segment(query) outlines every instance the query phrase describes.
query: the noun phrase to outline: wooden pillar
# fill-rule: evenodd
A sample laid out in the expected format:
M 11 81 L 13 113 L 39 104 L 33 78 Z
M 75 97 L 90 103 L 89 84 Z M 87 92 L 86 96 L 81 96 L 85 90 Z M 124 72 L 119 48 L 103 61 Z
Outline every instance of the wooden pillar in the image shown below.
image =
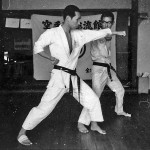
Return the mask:
M 4 72 L 4 43 L 3 36 L 4 38 L 3 33 L 4 26 L 3 23 L 4 25 L 3 19 L 2 4 L 2 0 L 0 0 L 0 88 L 2 86 L 3 80 L 4 74 L 3 76 Z
M 129 73 L 131 73 L 131 69 L 130 71 L 128 67 L 129 62 L 128 57 L 129 57 L 128 42 L 129 41 L 128 36 L 128 21 L 129 11 L 121 10 L 123 11 L 118 11 L 117 16 L 116 30 L 119 31 L 126 31 L 126 35 L 125 37 L 117 36 L 116 37 L 116 66 L 117 74 L 118 74 L 120 78 L 122 83 L 125 84 L 128 82 L 129 82 Z
M 129 47 L 130 45 L 131 57 L 130 55 L 131 61 L 130 61 L 131 63 L 131 72 L 132 72 L 131 76 L 131 80 L 132 86 L 133 88 L 137 88 L 137 46 L 138 30 L 138 0 L 132 0 L 132 7 L 130 17 L 130 30 L 131 28 L 130 32 Z

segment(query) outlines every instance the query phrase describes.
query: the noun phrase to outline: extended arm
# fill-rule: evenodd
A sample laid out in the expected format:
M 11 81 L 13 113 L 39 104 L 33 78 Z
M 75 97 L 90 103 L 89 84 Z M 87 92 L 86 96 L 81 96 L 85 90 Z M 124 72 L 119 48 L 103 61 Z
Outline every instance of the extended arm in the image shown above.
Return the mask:
M 105 38 L 108 42 L 109 41 L 112 39 L 112 36 L 117 35 L 122 36 L 126 36 L 126 32 L 124 31 L 116 31 L 112 32 L 112 34 L 108 34 Z
M 112 32 L 112 35 L 110 36 L 115 35 L 126 36 L 126 32 L 124 31 L 116 31 Z
M 89 42 L 103 38 L 105 38 L 107 36 L 112 35 L 112 33 L 110 29 L 108 27 L 107 29 L 93 30 L 82 30 L 84 38 L 84 42 L 83 40 L 84 43 L 82 44 L 85 44 Z

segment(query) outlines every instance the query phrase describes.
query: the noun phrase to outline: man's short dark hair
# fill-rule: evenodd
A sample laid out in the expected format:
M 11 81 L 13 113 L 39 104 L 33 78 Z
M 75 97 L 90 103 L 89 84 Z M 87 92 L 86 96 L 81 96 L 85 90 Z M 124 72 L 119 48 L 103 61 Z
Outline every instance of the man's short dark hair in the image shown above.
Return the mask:
M 101 16 L 101 20 L 103 20 L 104 17 L 111 17 L 112 18 L 112 22 L 114 22 L 114 14 L 110 11 L 107 11 L 103 12 Z
M 63 14 L 63 18 L 65 21 L 66 17 L 66 16 L 70 16 L 72 19 L 75 15 L 75 12 L 80 12 L 80 10 L 77 6 L 73 5 L 69 5 L 64 9 Z

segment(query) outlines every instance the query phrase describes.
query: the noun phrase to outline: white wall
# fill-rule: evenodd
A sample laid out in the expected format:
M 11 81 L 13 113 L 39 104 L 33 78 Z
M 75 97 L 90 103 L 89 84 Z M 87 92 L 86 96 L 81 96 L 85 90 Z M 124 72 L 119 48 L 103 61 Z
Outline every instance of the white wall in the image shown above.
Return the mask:
M 150 74 L 150 19 L 148 20 L 144 20 L 139 24 L 138 31 L 138 46 L 137 55 L 138 53 L 137 62 L 137 74 L 141 74 L 145 72 L 149 72 Z
M 142 22 L 139 24 L 138 31 L 138 45 L 137 56 L 138 54 L 137 61 L 137 73 L 138 75 L 145 72 L 149 72 L 150 74 L 150 0 L 139 0 L 139 13 L 147 13 L 149 18 L 145 20 L 141 21 L 141 19 L 138 19 Z
M 39 9 L 64 9 L 65 6 L 69 4 L 73 4 L 77 5 L 80 9 L 106 9 L 111 8 L 111 9 L 115 8 L 118 9 L 131 8 L 131 0 L 83 0 L 85 1 L 81 0 L 2 0 L 2 9 L 5 10 L 22 10 Z
M 150 13 L 150 0 L 138 0 L 139 2 L 139 10 L 140 14 L 141 12 L 145 12 Z

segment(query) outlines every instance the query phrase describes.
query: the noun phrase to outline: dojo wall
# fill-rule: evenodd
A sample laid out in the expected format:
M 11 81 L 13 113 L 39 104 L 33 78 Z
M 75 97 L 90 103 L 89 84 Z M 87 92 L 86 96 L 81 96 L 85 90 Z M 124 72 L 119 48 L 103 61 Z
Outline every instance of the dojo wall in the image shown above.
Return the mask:
M 137 74 L 140 74 L 146 72 L 150 73 L 150 0 L 139 0 L 139 13 L 146 13 L 147 15 L 145 17 L 147 16 L 149 18 L 145 19 L 147 18 L 143 19 L 145 18 L 139 18 L 138 35 L 138 42 L 137 59 Z
M 63 9 L 66 5 L 70 4 L 74 4 L 78 6 L 79 6 L 80 9 L 108 9 L 112 8 L 119 9 L 131 8 L 131 0 L 84 0 L 86 1 L 80 0 L 2 0 L 3 7 L 1 7 L 5 10 L 21 10 L 38 9 Z
M 150 19 L 144 19 L 146 20 L 141 21 L 138 27 L 138 48 L 137 55 L 138 53 L 137 64 L 137 74 L 141 74 L 145 72 L 146 72 L 150 73 Z
M 66 5 L 70 4 L 74 4 L 78 6 L 82 9 L 131 9 L 132 6 L 131 5 L 132 0 L 85 0 L 87 1 L 79 0 L 54 0 L 56 1 L 50 0 L 2 0 L 2 10 L 33 10 L 55 9 L 63 9 Z M 138 46 L 137 69 L 137 73 L 140 73 L 145 71 L 150 72 L 150 61 L 149 57 L 150 53 L 149 36 L 149 30 L 142 27 L 144 23 L 140 23 L 142 24 L 139 24 L 139 32 L 140 32 L 138 36 Z M 150 17 L 150 0 L 138 0 L 139 4 L 139 13 L 147 13 Z M 141 36 L 139 35 L 144 34 Z M 145 45 L 146 42 L 146 47 Z M 141 46 L 143 45 L 144 47 Z M 146 36 L 145 34 L 146 32 Z
M 5 10 L 20 10 L 45 9 L 63 9 L 66 5 L 70 4 L 74 4 L 78 6 L 82 9 L 129 9 L 131 8 L 131 4 L 132 0 L 85 0 L 87 1 L 79 0 L 2 0 L 2 9 Z M 138 0 L 139 4 L 139 12 L 150 12 L 150 0 Z

